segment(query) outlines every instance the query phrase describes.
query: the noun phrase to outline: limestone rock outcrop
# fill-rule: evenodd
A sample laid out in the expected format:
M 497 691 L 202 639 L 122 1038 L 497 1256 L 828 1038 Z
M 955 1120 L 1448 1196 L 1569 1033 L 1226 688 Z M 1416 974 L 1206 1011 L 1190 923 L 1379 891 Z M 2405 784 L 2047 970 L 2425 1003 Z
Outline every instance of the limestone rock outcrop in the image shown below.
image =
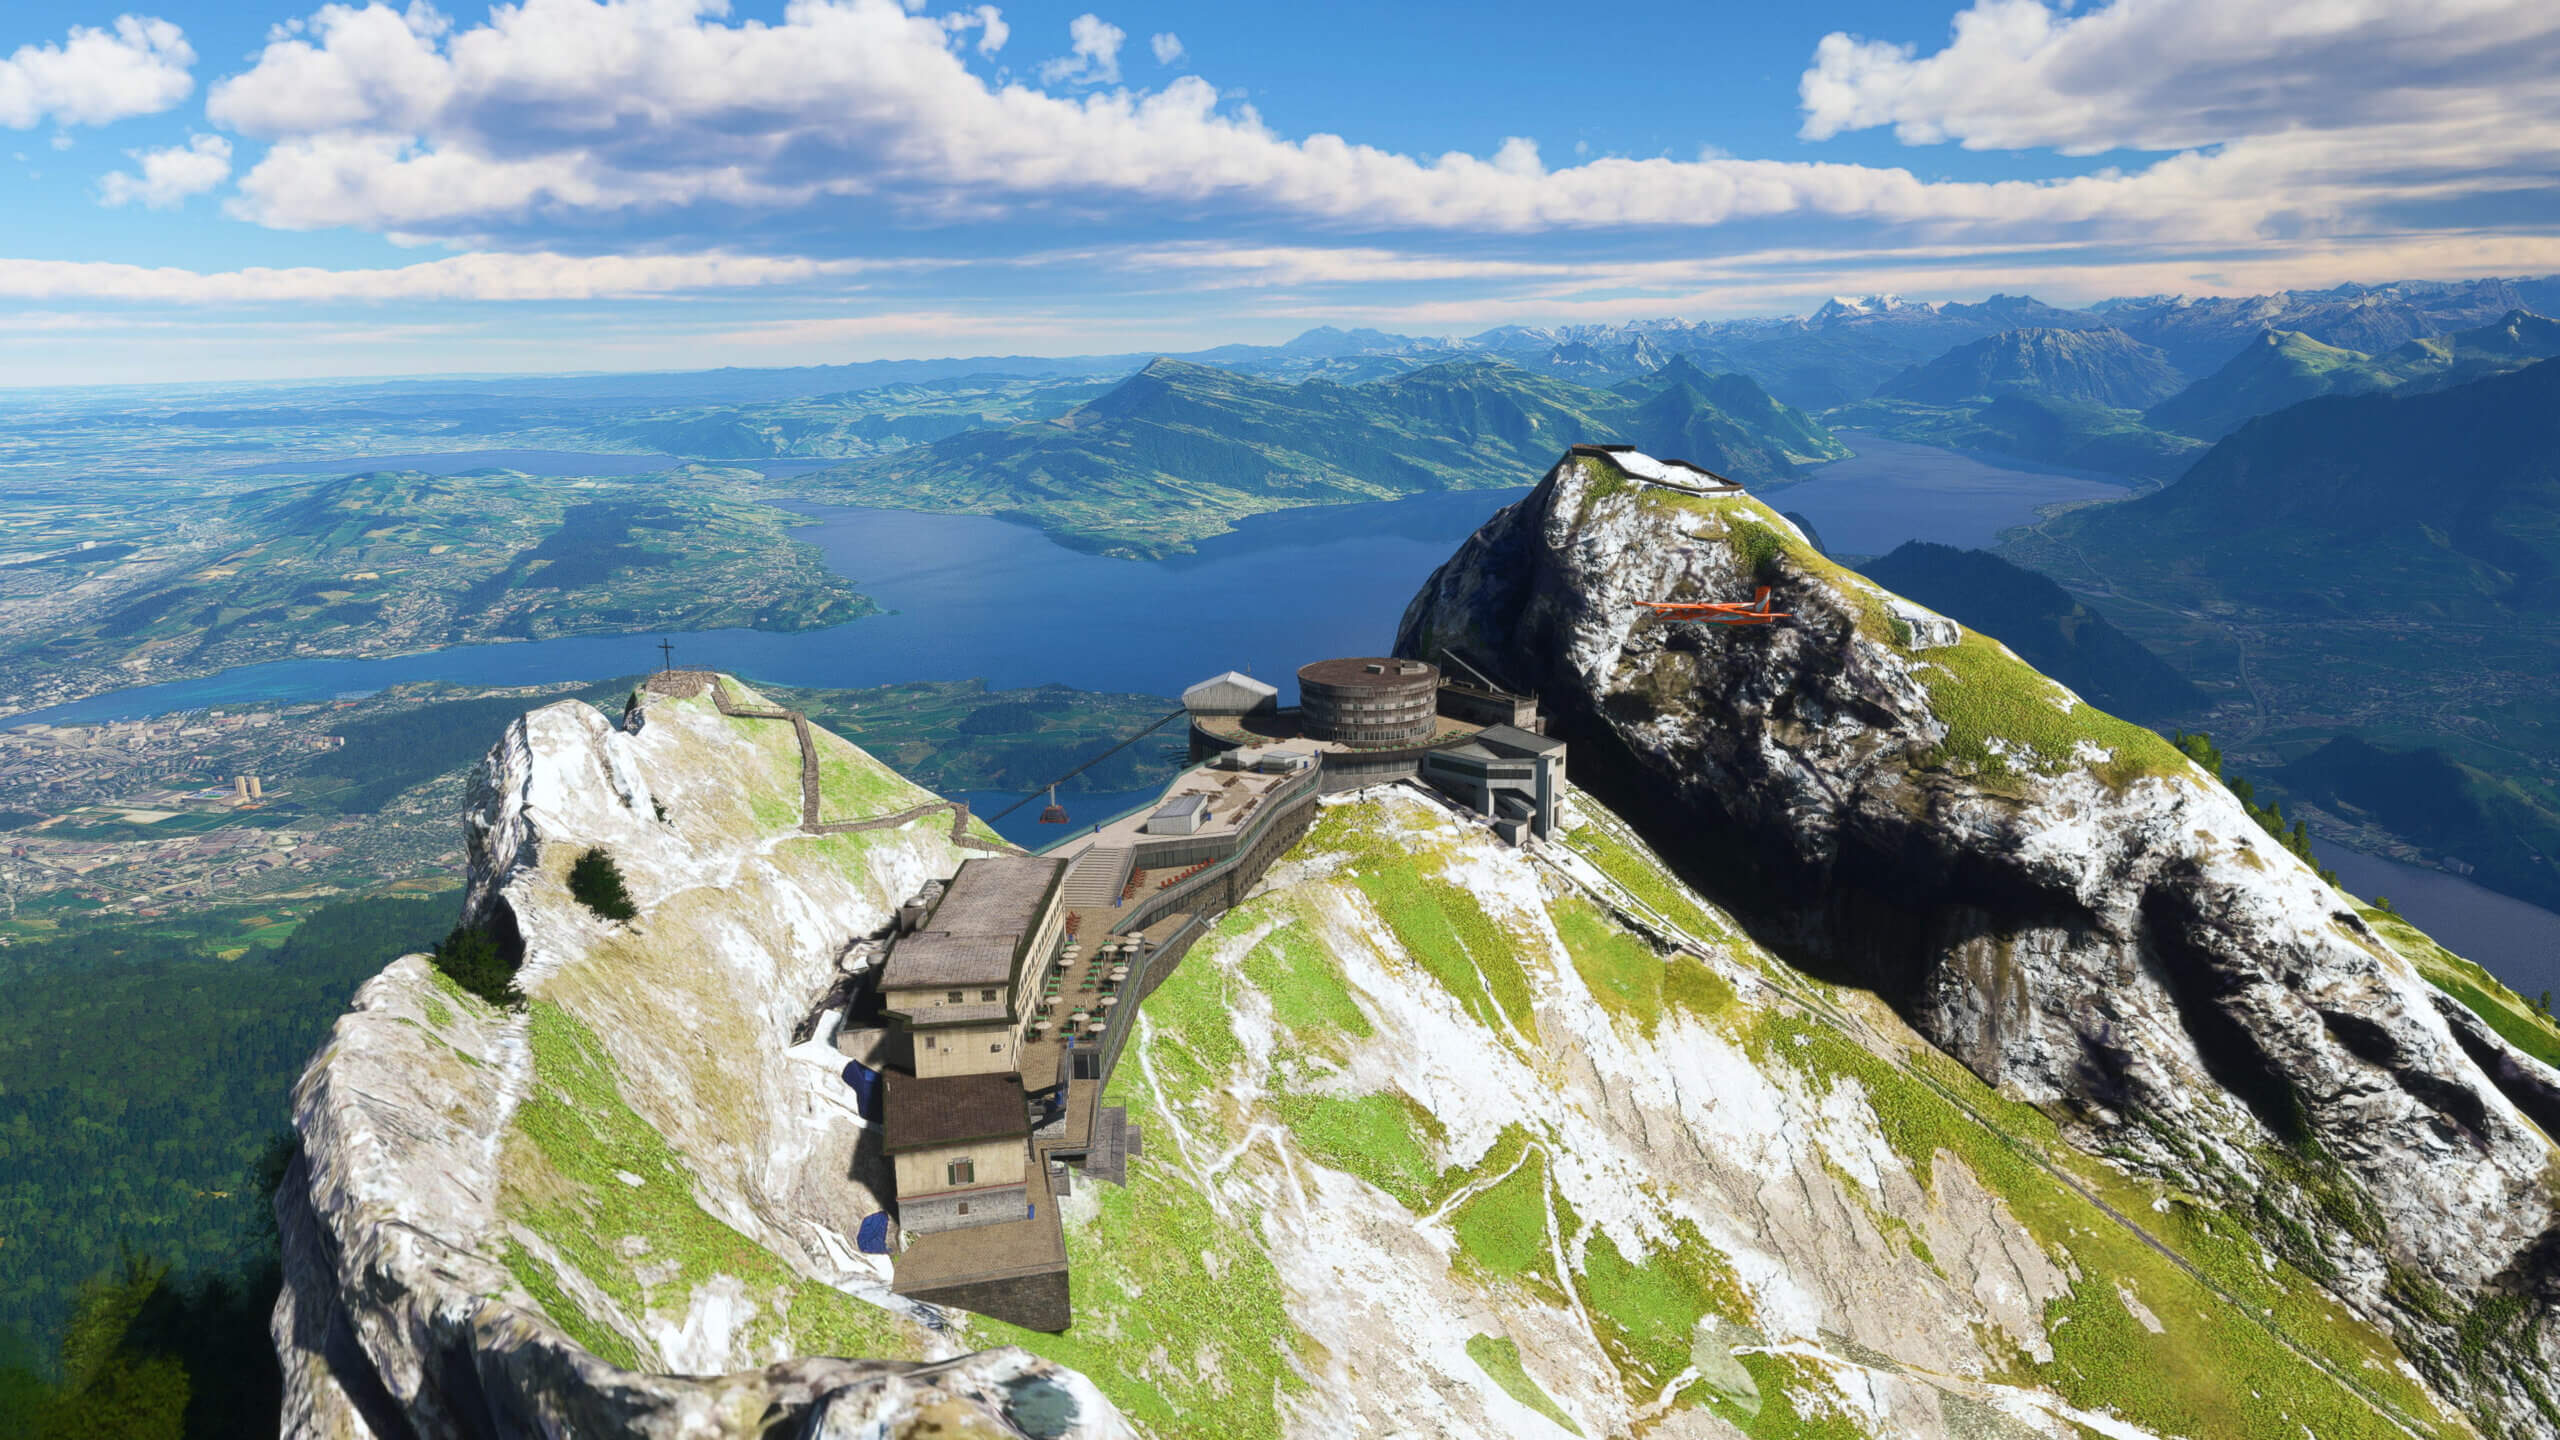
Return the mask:
M 1576 779 L 1629 816 L 1691 879 L 1804 969 L 1879 993 L 1915 1028 L 2006 1095 L 2042 1107 L 2079 1140 L 2223 1206 L 2357 1312 L 2388 1327 L 2435 1384 L 2512 1434 L 2560 1434 L 2551 1369 L 2560 1362 L 2560 1189 L 2550 1133 L 2560 1133 L 2554 1073 L 2454 1006 L 2344 898 L 2256 825 L 2231 795 L 2157 736 L 2094 711 L 2002 649 L 1824 560 L 1786 520 L 1751 499 L 1681 495 L 1638 484 L 1600 458 L 1567 457 L 1530 495 L 1486 523 L 1427 583 L 1403 618 L 1397 653 L 1430 660 L 1451 651 L 1513 688 L 1538 694 L 1573 750 Z M 1766 584 L 1791 620 L 1762 629 L 1664 623 L 1636 603 L 1647 599 L 1744 599 Z
M 858 1253 L 852 1238 L 888 1191 L 874 1139 L 839 1068 L 794 1042 L 853 940 L 884 928 L 897 903 L 992 839 L 836 736 L 724 707 L 701 684 L 661 686 L 618 723 L 583 703 L 552 704 L 512 725 L 471 790 L 466 921 L 521 958 L 522 1009 L 487 1004 L 411 955 L 366 984 L 296 1088 L 294 1119 L 302 1150 L 278 1196 L 287 1283 L 272 1326 L 288 1382 L 284 1433 L 293 1437 L 839 1437 L 903 1435 L 1102 1437 L 1126 1433 L 1115 1409 L 1078 1374 L 1010 1347 L 967 1353 L 937 1313 L 890 1295 L 887 1257 Z M 613 857 L 639 914 L 614 922 L 571 897 L 566 872 L 591 847 Z M 822 806 L 831 824 L 804 824 L 805 807 Z

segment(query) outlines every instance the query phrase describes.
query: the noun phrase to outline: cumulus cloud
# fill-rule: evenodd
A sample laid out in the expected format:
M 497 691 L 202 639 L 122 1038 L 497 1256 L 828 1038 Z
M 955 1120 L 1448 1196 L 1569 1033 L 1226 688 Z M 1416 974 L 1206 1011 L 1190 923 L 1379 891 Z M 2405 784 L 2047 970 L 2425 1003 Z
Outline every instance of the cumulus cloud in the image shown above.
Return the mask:
M 139 162 L 140 173 L 111 172 L 100 181 L 100 203 L 113 207 L 138 202 L 150 209 L 174 208 L 188 198 L 212 190 L 230 175 L 231 143 L 217 135 L 195 135 L 184 145 L 154 150 L 127 152 Z
M 1070 21 L 1071 54 L 1043 63 L 1038 73 L 1045 84 L 1118 84 L 1121 78 L 1118 57 L 1127 33 L 1089 12 Z
M 213 87 L 207 110 L 216 124 L 272 143 L 239 183 L 234 212 L 272 227 L 351 227 L 504 246 L 553 244 L 564 229 L 638 228 L 663 237 L 735 233 L 740 216 L 795 217 L 811 231 L 869 223 L 951 224 L 1041 213 L 1074 218 L 1142 211 L 1151 219 L 1232 217 L 1317 230 L 1507 233 L 1635 227 L 1694 228 L 1768 217 L 1823 217 L 1902 230 L 1908 244 L 1960 237 L 2240 243 L 2377 226 L 2388 207 L 2550 182 L 2560 138 L 2547 82 L 2433 89 L 2489 36 L 2522 35 L 2511 0 L 2471 0 L 2469 7 L 2406 7 L 2394 30 L 2412 67 L 2400 88 L 2428 104 L 2367 102 L 2352 130 L 2291 123 L 2242 132 L 2195 127 L 2180 108 L 2240 114 L 2253 67 L 2282 92 L 2289 62 L 2239 50 L 2219 61 L 2177 55 L 2165 30 L 2149 43 L 2194 74 L 2185 82 L 2125 78 L 2141 67 L 2091 51 L 2085 33 L 2127 44 L 2125 24 L 2204 0 L 2124 0 L 2077 18 L 2024 0 L 1980 0 L 1946 51 L 1926 59 L 1841 36 L 1826 40 L 1804 82 L 1808 135 L 1886 123 L 1982 143 L 2046 143 L 2068 148 L 2217 137 L 2132 170 L 1994 183 L 1924 181 L 1902 167 L 1743 159 L 1702 148 L 1693 158 L 1594 158 L 1551 170 L 1528 139 L 1505 140 L 1493 155 L 1405 156 L 1328 134 L 1286 137 L 1194 75 L 1141 91 L 1118 86 L 1123 31 L 1089 14 L 1070 25 L 1071 54 L 1042 69 L 1047 84 L 1085 87 L 1072 95 L 973 74 L 966 51 L 998 40 L 1004 21 L 991 6 L 935 16 L 893 0 L 791 0 L 779 22 L 729 22 L 717 0 L 523 0 L 462 28 L 421 7 L 332 5 L 272 40 L 250 69 Z M 2382 0 L 2333 0 L 2287 22 L 2258 0 L 2226 0 L 2274 24 L 2376 36 L 2332 15 L 2364 13 Z M 1986 56 L 2004 57 L 2029 99 L 2007 99 Z M 2486 9 L 2509 17 L 2503 30 L 2474 18 Z M 2443 15 L 2430 45 L 2409 38 Z M 2128 119 L 2101 114 L 2129 93 Z
M 1607 159 L 1548 173 L 1526 141 L 1507 142 L 1498 156 L 1407 157 L 1320 133 L 1297 141 L 1273 134 L 1249 107 L 1226 108 L 1209 82 L 1185 75 L 1150 93 L 1115 90 L 1068 99 L 1021 85 L 991 85 L 964 66 L 948 24 L 886 0 L 795 0 L 781 24 L 723 24 L 687 5 L 619 0 L 527 0 L 451 33 L 383 5 L 331 6 L 268 45 L 253 68 L 214 87 L 207 109 L 218 124 L 274 143 L 240 182 L 236 212 L 265 224 L 469 236 L 705 208 L 722 220 L 852 200 L 921 220 L 976 218 L 1106 198 L 1279 214 L 1319 224 L 1509 230 L 1622 225 L 1711 225 L 1731 218 L 1799 212 L 1956 220 L 2022 212 L 2069 215 L 2099 205 L 2096 195 L 2034 186 L 1930 186 L 1899 169 L 1724 159 Z M 1095 81 L 1115 73 L 1122 33 L 1090 15 L 1074 23 L 1074 64 Z
M 952 12 L 941 18 L 945 30 L 955 35 L 974 30 L 980 34 L 975 49 L 982 55 L 992 55 L 1002 49 L 1010 36 L 1010 27 L 997 7 L 982 3 L 969 11 Z
M 1934 54 L 1836 32 L 1824 37 L 1800 83 L 1804 137 L 1824 140 L 1842 132 L 1891 125 L 1906 144 L 1957 140 L 1969 148 L 2052 148 L 2083 155 L 2122 147 L 2171 151 L 2290 131 L 2438 120 L 2460 124 L 2489 108 L 2549 125 L 2560 112 L 2560 13 L 2546 0 L 2478 0 L 2416 6 L 2396 0 L 2117 0 L 2074 15 L 2067 0 L 1980 0 L 1955 17 L 1950 42 Z
M 62 44 L 24 44 L 0 62 L 0 126 L 24 130 L 49 122 L 59 125 L 93 125 L 168 110 L 192 92 L 190 69 L 196 57 L 179 26 L 165 20 L 125 15 L 105 29 L 73 25 Z
M 189 305 L 295 302 L 592 300 L 807 283 L 881 267 L 863 262 L 751 256 L 719 252 L 645 256 L 572 256 L 544 253 L 469 253 L 400 267 L 349 269 L 256 267 L 216 272 L 86 261 L 0 259 L 0 297 L 21 300 L 100 300 Z
M 1159 65 L 1172 65 L 1181 59 L 1185 52 L 1184 45 L 1177 35 L 1170 31 L 1151 35 L 1150 44 L 1152 52 Z

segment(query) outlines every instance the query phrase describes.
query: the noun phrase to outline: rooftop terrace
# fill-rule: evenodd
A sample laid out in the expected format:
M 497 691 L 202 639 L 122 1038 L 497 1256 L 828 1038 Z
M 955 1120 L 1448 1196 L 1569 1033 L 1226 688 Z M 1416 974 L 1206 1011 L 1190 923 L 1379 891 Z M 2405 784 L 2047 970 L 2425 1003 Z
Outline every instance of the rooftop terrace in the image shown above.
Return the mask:
M 1449 743 L 1475 735 L 1484 727 L 1444 715 L 1436 716 L 1434 733 L 1425 739 L 1381 745 L 1366 745 L 1308 738 L 1301 734 L 1298 712 L 1290 709 L 1252 714 L 1229 716 L 1195 716 L 1193 723 L 1204 733 L 1239 745 L 1254 746 L 1285 742 L 1292 749 L 1353 754 L 1409 749 Z
M 1179 774 L 1159 799 L 1101 827 L 1100 831 L 1062 843 L 1048 854 L 1071 860 L 1093 846 L 1128 847 L 1146 841 L 1174 838 L 1201 841 L 1233 836 L 1256 819 L 1261 803 L 1273 790 L 1301 776 L 1193 767 Z M 1195 830 L 1178 838 L 1144 834 L 1144 826 L 1159 809 L 1184 796 L 1199 796 L 1209 805 L 1210 818 Z M 1297 748 L 1313 747 L 1311 741 Z

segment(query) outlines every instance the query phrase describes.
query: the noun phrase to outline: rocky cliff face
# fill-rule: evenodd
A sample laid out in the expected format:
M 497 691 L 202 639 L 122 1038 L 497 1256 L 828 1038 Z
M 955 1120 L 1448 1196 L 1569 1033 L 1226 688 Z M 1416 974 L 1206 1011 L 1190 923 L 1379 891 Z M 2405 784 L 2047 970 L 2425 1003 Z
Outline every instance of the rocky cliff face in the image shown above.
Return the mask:
M 2193 1191 L 2121 1170 L 2070 1144 L 2040 1111 L 1999 1097 L 1866 993 L 1808 979 L 1675 879 L 1627 825 L 1585 796 L 1570 797 L 1558 841 L 1519 851 L 1415 789 L 1394 786 L 1328 800 L 1310 832 L 1151 996 L 1107 1096 L 1145 1130 L 1126 1188 L 1080 1181 L 1065 1207 L 1078 1325 L 1056 1338 L 969 1326 L 1075 1366 L 1151 1435 L 1166 1437 L 1956 1437 L 1960 1440 L 2316 1435 L 2322 1440 L 2470 1434 L 2390 1344 Z
M 961 856 L 947 810 L 822 732 L 813 734 L 814 834 L 790 724 L 725 714 L 698 693 L 657 696 L 622 726 L 576 704 L 535 711 L 492 757 L 473 802 L 471 914 L 523 942 L 523 1013 L 480 1004 L 410 957 L 366 986 L 297 1096 L 306 1157 L 282 1195 L 289 1282 L 275 1324 L 289 1379 L 288 1432 L 298 1436 L 1147 1436 L 1209 1440 L 1360 1436 L 1954 1437 L 2003 1440 L 2310 1434 L 2333 1440 L 2473 1434 L 2381 1331 L 2337 1306 L 2310 1272 L 2231 1223 L 2211 1192 L 2105 1162 L 1945 1057 L 1876 996 L 1809 978 L 1680 881 L 1626 823 L 1585 794 L 1568 795 L 1557 841 L 1524 851 L 1406 786 L 1329 798 L 1311 830 L 1150 996 L 1104 1098 L 1144 1130 L 1122 1186 L 1079 1177 L 1062 1203 L 1078 1319 L 1064 1336 L 911 1308 L 884 1292 L 885 1267 L 844 1245 L 879 1193 L 834 1069 L 790 1043 L 852 937 Z M 590 845 L 617 855 L 641 914 L 614 926 L 567 897 L 562 873 Z M 1955 639 L 1947 623 L 1908 609 L 1911 634 Z M 2256 1152 L 2208 1133 L 2241 1166 Z
M 1472 538 L 1428 583 L 1404 618 L 1398 652 L 1428 657 L 1445 647 L 1544 699 L 1584 781 L 1639 820 L 1683 870 L 1806 969 L 1871 991 L 1975 1075 L 2061 1121 L 2070 1135 L 2248 1227 L 2282 1261 L 2397 1337 L 2431 1382 L 2502 1433 L 2560 1434 L 2552 1308 L 2560 1298 L 2560 1195 L 2548 1131 L 2560 1129 L 2560 1075 L 2513 1050 L 2424 980 L 2408 955 L 2246 818 L 2236 801 L 2155 735 L 2096 712 L 1998 647 L 1825 562 L 1784 520 L 1752 500 L 1687 497 L 1635 485 L 1602 461 L 1569 460 Z M 1728 630 L 1653 621 L 1638 599 L 1739 597 L 1771 584 L 1792 621 L 1765 629 Z
M 482 768 L 471 799 L 468 918 L 522 951 L 523 1010 L 500 1009 L 467 994 L 413 955 L 365 985 L 298 1087 L 294 1114 L 303 1152 L 279 1197 L 288 1281 L 273 1326 L 287 1374 L 286 1434 L 294 1437 L 1120 1435 L 1116 1411 L 1079 1376 L 1012 1348 L 971 1354 L 936 1316 L 889 1295 L 887 1260 L 855 1253 L 849 1239 L 888 1188 L 835 1057 L 793 1044 L 851 940 L 883 927 L 897 901 L 955 868 L 963 851 L 950 809 L 821 730 L 806 756 L 789 720 L 725 714 L 699 685 L 653 696 L 620 725 L 582 703 L 553 704 L 518 721 Z M 615 857 L 640 914 L 617 924 L 571 899 L 564 875 L 589 846 Z

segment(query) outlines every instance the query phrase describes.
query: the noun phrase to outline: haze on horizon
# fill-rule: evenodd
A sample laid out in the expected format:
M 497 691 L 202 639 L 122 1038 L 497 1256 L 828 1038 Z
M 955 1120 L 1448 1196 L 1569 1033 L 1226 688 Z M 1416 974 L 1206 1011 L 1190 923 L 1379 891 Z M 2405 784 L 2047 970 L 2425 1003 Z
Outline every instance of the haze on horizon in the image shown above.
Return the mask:
M 1493 325 L 1804 312 L 1832 293 L 1884 291 L 1958 300 L 2021 291 L 2064 305 L 2134 293 L 2229 293 L 2560 271 L 2560 10 L 2534 0 L 2427 7 L 2363 0 L 2307 8 L 2277 0 L 1984 0 L 1962 9 L 1835 3 L 1799 12 L 1648 4 L 1570 18 L 1530 5 L 1382 13 L 1342 4 L 1295 7 L 1287 20 L 1145 2 L 952 6 L 913 0 L 526 0 L 518 6 L 239 6 L 172 0 L 130 10 L 19 6 L 0 16 L 0 119 L 10 158 L 0 212 L 0 385 L 782 365 L 976 353 L 1085 354 L 1276 342 L 1318 323 L 1459 335 Z

